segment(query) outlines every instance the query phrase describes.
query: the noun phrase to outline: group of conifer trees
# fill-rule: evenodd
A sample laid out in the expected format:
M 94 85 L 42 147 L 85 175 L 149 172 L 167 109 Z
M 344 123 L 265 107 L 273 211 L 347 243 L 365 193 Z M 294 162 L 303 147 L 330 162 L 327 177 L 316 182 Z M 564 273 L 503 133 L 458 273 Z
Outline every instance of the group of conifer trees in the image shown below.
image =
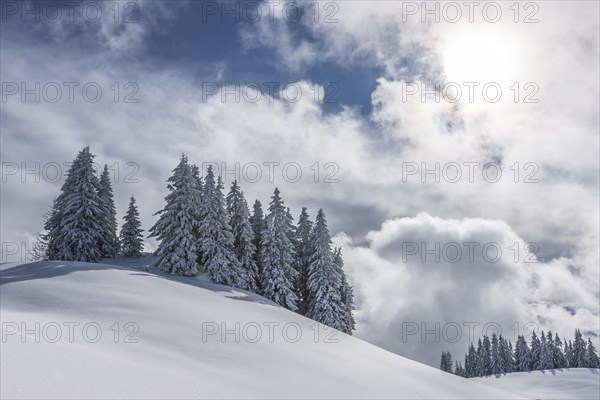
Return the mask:
M 240 186 L 234 181 L 225 197 L 222 178 L 216 175 L 210 165 L 202 178 L 198 167 L 189 163 L 184 154 L 167 183 L 169 191 L 164 208 L 156 213 L 158 220 L 150 229 L 150 235 L 159 241 L 156 266 L 164 272 L 186 276 L 195 276 L 200 270 L 213 282 L 258 293 L 280 305 L 348 334 L 354 329 L 353 308 L 353 291 L 346 278 L 340 249 L 333 248 L 324 212 L 319 209 L 314 224 L 309 218 L 307 208 L 303 207 L 296 227 L 289 208 L 285 206 L 278 189 L 273 192 L 266 216 L 259 200 L 254 202 L 252 215 Z
M 44 233 L 39 234 L 34 249 L 35 259 L 94 262 L 98 262 L 103 258 L 111 258 L 120 255 L 127 257 L 140 257 L 143 249 L 143 239 L 138 210 L 133 196 L 131 197 L 128 209 L 119 235 L 117 235 L 116 211 L 108 167 L 106 165 L 98 178 L 93 163 L 94 156 L 86 146 L 76 157 L 69 169 L 59 196 L 54 199 L 50 211 L 45 214 Z
M 546 334 L 541 330 L 539 339 L 534 330 L 531 337 L 529 346 L 524 336 L 519 335 L 514 347 L 512 343 L 504 338 L 493 333 L 491 339 L 487 335 L 478 340 L 477 348 L 471 343 L 464 359 L 464 365 L 456 361 L 453 368 L 451 352 L 443 352 L 441 358 L 440 369 L 467 378 L 501 374 L 513 372 L 525 372 L 561 368 L 600 368 L 600 363 L 596 349 L 590 339 L 584 341 L 581 331 L 577 328 L 574 335 L 574 340 L 562 341 L 558 334 L 552 335 L 551 330 Z
M 238 182 L 233 182 L 226 197 L 223 193 L 223 183 L 210 166 L 203 178 L 197 166 L 189 164 L 187 156 L 183 155 L 167 182 L 169 191 L 164 208 L 156 213 L 158 220 L 148 232 L 159 241 L 155 266 L 164 272 L 185 276 L 194 276 L 200 272 L 206 275 L 212 282 L 227 285 L 261 294 L 276 303 L 350 335 L 355 325 L 353 314 L 353 291 L 345 276 L 341 250 L 333 247 L 324 212 L 319 210 L 314 223 L 310 220 L 306 207 L 303 208 L 296 226 L 288 209 L 276 188 L 265 216 L 260 201 L 255 200 L 252 215 Z M 108 167 L 98 177 L 94 168 L 94 157 L 86 146 L 77 156 L 70 168 L 60 194 L 53 202 L 51 209 L 45 216 L 45 233 L 39 235 L 34 250 L 38 259 L 95 262 L 120 255 L 127 257 L 138 257 L 142 255 L 143 239 L 138 210 L 132 195 L 120 234 L 117 235 L 116 211 Z

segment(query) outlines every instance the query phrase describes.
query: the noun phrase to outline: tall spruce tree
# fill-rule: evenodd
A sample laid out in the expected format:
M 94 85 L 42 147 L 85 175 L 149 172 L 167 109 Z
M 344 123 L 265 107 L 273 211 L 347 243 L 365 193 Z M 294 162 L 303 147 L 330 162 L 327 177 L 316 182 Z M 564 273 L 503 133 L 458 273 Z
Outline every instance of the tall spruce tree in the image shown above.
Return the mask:
M 116 208 L 114 202 L 114 197 L 108 167 L 105 163 L 104 168 L 99 180 L 98 191 L 101 201 L 101 205 L 103 212 L 103 217 L 101 225 L 102 234 L 102 238 L 99 246 L 103 257 L 115 257 L 119 252 L 120 243 L 117 234 L 117 229 Z
M 121 228 L 120 235 L 121 249 L 121 253 L 124 257 L 135 258 L 141 257 L 143 249 L 143 229 L 141 229 L 141 223 L 139 219 L 139 213 L 134 196 L 132 195 L 129 203 L 127 212 L 123 218 L 125 221 Z
M 202 198 L 201 220 L 199 229 L 200 245 L 200 251 L 202 255 L 203 270 L 212 282 L 240 288 L 247 288 L 249 278 L 247 273 L 242 268 L 233 249 L 234 238 L 230 228 L 221 179 L 219 175 L 216 184 L 212 166 L 208 166 L 206 178 L 205 176 Z
M 440 369 L 445 372 L 452 373 L 452 357 L 450 353 L 451 352 L 442 352 L 441 360 L 440 365 Z
M 492 359 L 492 364 L 493 374 L 500 374 L 508 372 L 512 369 L 512 361 L 509 355 L 509 348 L 507 343 L 505 339 L 500 334 L 498 338 L 497 353 L 498 352 L 496 365 Z M 491 353 L 494 353 L 493 349 Z
M 514 371 L 514 367 L 515 363 L 514 357 L 513 346 L 511 341 L 508 341 L 508 346 L 507 357 L 505 361 L 505 372 L 510 373 Z M 504 339 L 504 343 L 506 344 L 506 339 Z
M 549 348 L 549 344 L 543 330 L 542 329 L 540 336 L 540 361 L 538 367 L 539 370 L 543 370 L 552 369 L 553 365 L 551 349 Z
M 559 333 L 555 333 L 554 342 L 554 352 L 553 357 L 555 368 L 567 368 L 568 366 L 567 360 L 565 355 L 563 351 L 562 342 L 558 334 Z
M 253 234 L 253 242 L 255 249 L 254 259 L 256 263 L 259 275 L 259 281 L 257 282 L 257 286 L 258 293 L 263 293 L 260 284 L 260 276 L 262 275 L 261 258 L 261 242 L 263 233 L 267 227 L 267 222 L 263 212 L 262 206 L 261 202 L 257 199 L 254 203 L 253 208 L 253 212 L 249 219 L 252 228 Z
M 547 349 L 549 356 L 550 361 L 550 365 L 549 369 L 556 368 L 558 367 L 555 358 L 555 352 L 554 338 L 551 331 L 548 331 L 546 335 L 546 343 Z
M 350 335 L 355 328 L 355 322 L 353 314 L 354 308 L 354 298 L 353 289 L 348 282 L 346 275 L 343 269 L 343 260 L 340 247 L 334 251 L 333 261 L 342 278 L 341 293 L 341 303 L 343 307 L 344 317 L 344 323 L 345 327 L 342 331 Z
M 587 350 L 586 342 L 585 342 L 579 329 L 576 329 L 574 337 L 573 348 L 573 363 L 572 367 L 585 367 L 585 357 Z
M 203 183 L 202 177 L 200 175 L 200 171 L 197 165 L 191 165 L 191 169 L 192 175 L 194 179 L 195 185 L 196 190 L 194 191 L 195 195 L 192 202 L 194 206 L 194 212 L 196 216 L 197 220 L 194 226 L 193 233 L 197 243 L 197 265 L 200 266 L 202 262 L 202 256 L 200 246 L 200 228 L 202 216 L 202 205 Z
M 344 306 L 342 302 L 342 276 L 334 261 L 331 246 L 331 240 L 324 212 L 320 209 L 317 215 L 313 229 L 312 238 L 312 249 L 309 268 L 309 274 L 307 283 L 308 289 L 308 302 L 307 317 L 344 332 L 347 328 Z
M 485 334 L 482 343 L 482 351 L 481 355 L 482 359 L 482 376 L 486 376 L 491 374 L 491 360 L 492 362 L 491 355 L 492 357 L 491 350 L 491 345 L 489 337 Z
M 260 250 L 261 268 L 261 276 L 260 285 L 263 296 L 293 311 L 297 310 L 298 297 L 295 293 L 293 284 L 296 278 L 297 273 L 294 268 L 294 250 L 290 241 L 289 222 L 286 209 L 277 187 L 270 203 L 266 229 L 261 234 Z
M 502 364 L 499 352 L 499 342 L 496 333 L 492 333 L 491 344 L 491 355 L 490 374 L 502 374 Z
M 463 367 L 460 362 L 456 361 L 455 362 L 455 375 L 462 377 L 465 377 L 465 371 Z
M 484 370 L 484 363 L 483 346 L 481 338 L 478 340 L 476 352 L 476 366 L 475 368 L 476 376 L 483 376 L 485 375 Z
M 525 336 L 519 335 L 515 345 L 515 350 L 514 363 L 516 372 L 527 372 L 531 371 L 530 350 L 524 337 Z
M 203 191 L 203 183 L 202 178 L 200 175 L 200 170 L 198 166 L 194 164 L 194 165 L 191 166 L 192 174 L 196 182 L 196 188 L 199 192 L 199 196 L 201 199 L 201 195 Z M 198 204 L 199 209 L 201 205 L 202 204 Z
M 475 377 L 478 376 L 477 369 L 477 356 L 475 348 L 472 342 L 469 346 L 468 351 L 465 357 L 465 374 L 467 378 Z
M 299 275 L 295 264 L 296 257 L 297 237 L 296 239 L 294 220 L 289 207 L 286 207 L 285 218 L 285 231 L 290 243 L 292 251 L 292 268 L 287 270 L 288 278 L 292 284 L 295 292 L 298 298 L 297 289 L 295 285 L 297 281 Z M 298 305 L 298 299 L 295 304 Z
M 287 226 L 286 230 L 288 233 L 289 240 L 292 245 L 294 249 L 294 252 L 297 246 L 297 242 L 298 240 L 296 234 L 296 228 L 294 224 L 294 220 L 291 211 L 289 207 L 287 207 L 286 210 L 286 218 L 285 218 Z
M 541 348 L 541 344 L 534 330 L 531 337 L 530 352 L 530 370 L 534 371 L 539 370 L 540 364 Z
M 588 338 L 586 353 L 585 358 L 585 367 L 590 368 L 599 368 L 600 366 L 600 361 L 598 357 L 596 349 L 592 342 L 590 338 Z
M 99 182 L 94 170 L 93 160 L 95 156 L 91 154 L 88 146 L 79 153 L 69 169 L 66 180 L 61 189 L 61 193 L 54 201 L 50 216 L 45 225 L 48 234 L 47 250 L 49 259 L 55 260 L 76 261 L 99 262 L 103 255 L 100 245 L 104 239 L 102 230 L 105 214 L 102 204 L 102 200 L 98 192 Z
M 309 217 L 306 207 L 302 207 L 302 210 L 298 220 L 298 224 L 295 230 L 296 241 L 295 264 L 295 268 L 298 273 L 297 279 L 295 285 L 299 299 L 298 304 L 298 313 L 305 315 L 307 310 L 308 302 L 308 290 L 307 286 L 308 274 L 311 252 L 311 234 L 313 224 Z
M 258 292 L 259 274 L 257 264 L 254 258 L 256 250 L 254 243 L 254 234 L 249 219 L 249 211 L 247 203 L 242 191 L 236 181 L 234 181 L 227 196 L 228 209 L 230 216 L 229 222 L 233 236 L 233 248 L 242 269 L 247 277 L 244 281 L 246 286 L 241 288 L 255 292 Z
M 159 215 L 159 219 L 150 229 L 150 237 L 155 237 L 161 242 L 156 252 L 157 258 L 155 265 L 163 271 L 177 275 L 192 276 L 197 274 L 197 247 L 195 233 L 198 221 L 197 208 L 193 201 L 198 197 L 196 182 L 186 156 L 182 155 L 178 166 L 173 170 L 173 174 L 167 181 L 170 192 L 165 199 L 167 204 L 163 209 L 154 214 Z
M 564 351 L 565 357 L 567 361 L 567 366 L 570 368 L 574 367 L 573 349 L 571 341 L 569 340 L 568 344 L 565 338 L 564 343 Z

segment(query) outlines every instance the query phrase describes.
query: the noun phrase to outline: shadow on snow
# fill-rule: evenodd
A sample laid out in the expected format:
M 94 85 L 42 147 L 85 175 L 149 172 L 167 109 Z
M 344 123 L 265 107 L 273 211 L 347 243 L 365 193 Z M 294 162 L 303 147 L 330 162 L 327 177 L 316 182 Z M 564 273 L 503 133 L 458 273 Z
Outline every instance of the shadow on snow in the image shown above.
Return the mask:
M 194 286 L 217 293 L 233 300 L 239 300 L 277 306 L 274 302 L 254 293 L 244 290 L 223 285 L 212 283 L 202 276 L 188 277 L 173 275 L 162 271 L 152 265 L 153 257 L 144 257 L 138 260 L 126 259 L 107 259 L 100 263 L 92 263 L 72 261 L 43 261 L 21 264 L 0 270 L 0 285 L 10 284 L 39 279 L 45 279 L 62 276 L 75 272 L 86 271 L 113 270 L 120 270 L 131 271 L 130 275 L 136 276 L 160 278 L 166 279 L 180 283 Z M 115 263 L 121 263 L 126 262 L 132 265 L 126 266 Z M 144 261 L 149 263 L 142 265 Z

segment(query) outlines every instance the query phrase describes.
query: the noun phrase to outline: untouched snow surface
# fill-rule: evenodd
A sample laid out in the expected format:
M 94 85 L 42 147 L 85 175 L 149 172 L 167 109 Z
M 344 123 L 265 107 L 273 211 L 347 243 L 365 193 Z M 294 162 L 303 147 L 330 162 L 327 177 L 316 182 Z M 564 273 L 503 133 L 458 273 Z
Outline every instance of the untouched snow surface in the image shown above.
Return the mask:
M 146 259 L 136 268 L 115 265 L 66 262 L 43 262 L 24 264 L 3 264 L 0 268 L 0 317 L 2 324 L 2 339 L 0 355 L 0 398 L 16 398 L 321 398 L 444 398 L 504 399 L 524 397 L 476 380 L 466 380 L 396 355 L 360 340 L 334 331 L 271 303 L 260 296 L 203 281 L 165 276 L 152 267 L 143 268 Z
M 600 399 L 600 369 L 593 369 L 578 368 L 574 369 L 555 369 L 551 370 L 513 373 L 500 376 L 496 376 L 480 378 L 478 380 L 497 388 L 508 389 L 515 392 L 522 393 L 536 399 L 546 400 L 555 399 Z

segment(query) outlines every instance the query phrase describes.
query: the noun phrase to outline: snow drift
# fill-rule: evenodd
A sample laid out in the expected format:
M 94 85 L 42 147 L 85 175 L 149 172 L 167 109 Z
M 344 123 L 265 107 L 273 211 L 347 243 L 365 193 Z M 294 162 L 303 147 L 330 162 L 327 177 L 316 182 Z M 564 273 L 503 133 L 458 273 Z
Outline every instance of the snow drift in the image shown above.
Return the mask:
M 518 392 L 536 399 L 545 400 L 570 399 L 596 399 L 600 398 L 600 369 L 575 368 L 573 369 L 560 369 L 526 372 L 519 372 L 498 376 L 483 377 L 476 379 L 493 387 L 508 389 L 514 392 Z
M 332 330 L 278 306 L 257 295 L 204 281 L 164 276 L 152 267 L 146 269 L 115 265 L 66 262 L 40 262 L 25 264 L 5 264 L 1 266 L 0 283 L 2 335 L 0 381 L 2 398 L 367 398 L 449 398 L 505 399 L 519 396 L 474 380 L 466 380 L 393 354 L 355 338 Z

